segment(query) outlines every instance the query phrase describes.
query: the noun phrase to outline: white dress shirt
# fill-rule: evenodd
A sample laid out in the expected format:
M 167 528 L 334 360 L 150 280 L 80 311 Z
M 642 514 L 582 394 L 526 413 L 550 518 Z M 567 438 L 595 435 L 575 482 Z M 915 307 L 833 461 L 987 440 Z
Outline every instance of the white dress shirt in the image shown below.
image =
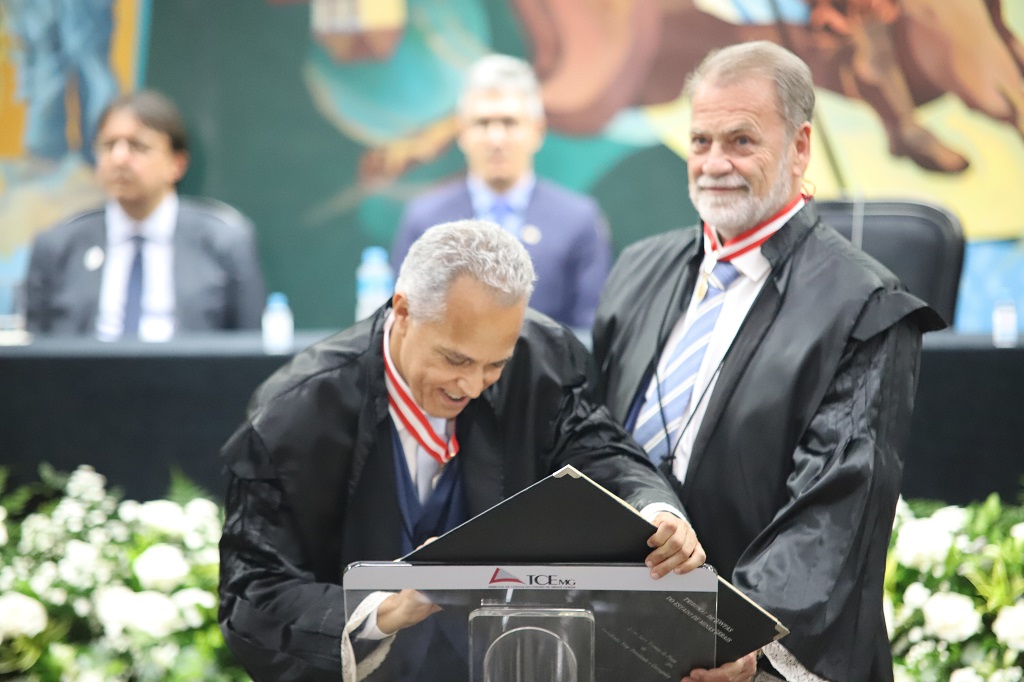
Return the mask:
M 96 335 L 100 340 L 113 341 L 121 338 L 123 333 L 124 311 L 128 280 L 135 252 L 133 237 L 138 234 L 144 237 L 142 248 L 143 264 L 142 308 L 139 323 L 139 340 L 157 342 L 169 340 L 173 336 L 175 323 L 174 256 L 173 241 L 177 218 L 179 201 L 176 193 L 170 192 L 147 217 L 140 221 L 132 219 L 116 201 L 108 202 L 105 209 L 106 233 L 106 251 L 102 270 L 99 304 L 96 322 Z

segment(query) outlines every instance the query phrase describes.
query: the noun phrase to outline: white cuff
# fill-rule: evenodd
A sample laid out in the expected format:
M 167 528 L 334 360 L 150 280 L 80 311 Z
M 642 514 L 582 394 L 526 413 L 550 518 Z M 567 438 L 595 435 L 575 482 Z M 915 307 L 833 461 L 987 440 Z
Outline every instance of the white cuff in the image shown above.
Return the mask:
M 639 512 L 646 520 L 653 523 L 654 519 L 658 513 L 667 512 L 672 514 L 684 520 L 688 520 L 685 514 L 671 504 L 659 502 L 649 504 L 642 508 Z

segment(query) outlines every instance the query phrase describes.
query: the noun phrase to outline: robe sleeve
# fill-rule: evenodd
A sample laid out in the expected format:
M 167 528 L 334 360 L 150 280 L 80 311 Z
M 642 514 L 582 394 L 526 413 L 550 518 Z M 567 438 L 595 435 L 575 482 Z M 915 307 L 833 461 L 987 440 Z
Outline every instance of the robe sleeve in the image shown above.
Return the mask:
M 237 432 L 224 448 L 230 479 L 226 502 L 226 517 L 221 542 L 221 573 L 219 619 L 226 643 L 254 680 L 286 680 L 334 681 L 341 680 L 341 638 L 346 619 L 342 586 L 318 581 L 305 566 L 294 518 L 260 437 L 248 424 Z
M 734 584 L 779 618 L 792 632 L 781 642 L 809 670 L 827 679 L 869 679 L 872 656 L 856 644 L 872 642 L 881 623 L 882 577 L 903 468 L 901 453 L 908 438 L 920 356 L 920 329 L 913 315 L 864 340 L 851 339 L 822 401 L 793 455 L 792 470 L 787 480 L 788 501 L 741 556 L 733 573 Z M 846 642 L 850 646 L 836 647 L 834 642 Z

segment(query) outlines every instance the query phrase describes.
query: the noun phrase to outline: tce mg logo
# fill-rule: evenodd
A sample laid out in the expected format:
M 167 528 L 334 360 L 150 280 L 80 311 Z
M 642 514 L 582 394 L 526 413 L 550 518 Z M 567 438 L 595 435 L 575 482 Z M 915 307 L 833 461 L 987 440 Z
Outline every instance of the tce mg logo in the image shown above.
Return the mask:
M 553 587 L 575 587 L 576 583 L 574 579 L 568 578 L 564 578 L 551 574 L 527 574 L 527 584 L 532 586 Z

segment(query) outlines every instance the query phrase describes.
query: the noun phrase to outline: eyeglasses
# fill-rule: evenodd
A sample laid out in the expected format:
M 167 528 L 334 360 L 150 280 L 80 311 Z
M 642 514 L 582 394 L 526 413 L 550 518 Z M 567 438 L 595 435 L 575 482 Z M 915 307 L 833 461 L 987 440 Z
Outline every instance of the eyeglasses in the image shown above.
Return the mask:
M 123 142 L 127 145 L 129 153 L 135 155 L 145 155 L 154 150 L 153 146 L 135 138 L 117 138 L 109 140 L 98 140 L 95 146 L 97 155 L 107 155 L 112 153 L 116 150 L 118 145 Z

